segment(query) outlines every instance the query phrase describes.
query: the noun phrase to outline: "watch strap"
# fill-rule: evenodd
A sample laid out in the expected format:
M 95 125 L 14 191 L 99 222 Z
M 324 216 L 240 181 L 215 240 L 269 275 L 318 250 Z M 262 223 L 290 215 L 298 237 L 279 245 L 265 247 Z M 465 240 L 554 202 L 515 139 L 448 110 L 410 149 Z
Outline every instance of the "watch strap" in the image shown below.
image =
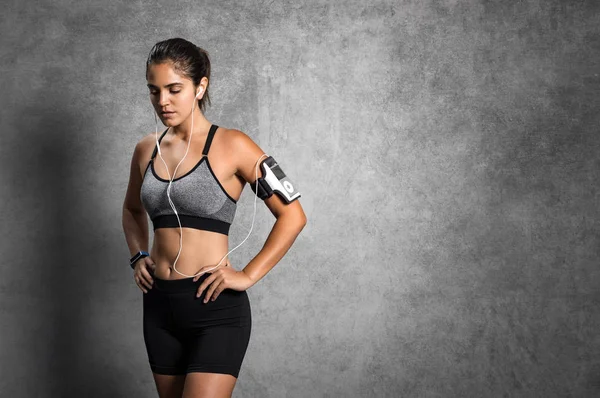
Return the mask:
M 140 259 L 146 257 L 150 255 L 148 252 L 144 251 L 140 251 L 134 255 L 130 260 L 130 265 L 132 269 L 134 268 L 134 264 Z

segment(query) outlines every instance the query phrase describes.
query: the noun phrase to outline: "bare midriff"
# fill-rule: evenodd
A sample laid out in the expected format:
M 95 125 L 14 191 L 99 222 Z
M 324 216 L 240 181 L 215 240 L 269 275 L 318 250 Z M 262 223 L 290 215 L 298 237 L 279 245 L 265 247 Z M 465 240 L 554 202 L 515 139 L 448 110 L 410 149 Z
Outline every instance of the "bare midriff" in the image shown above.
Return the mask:
M 228 236 L 220 233 L 183 227 L 183 239 L 181 252 L 175 266 L 179 272 L 191 276 L 184 276 L 173 270 L 173 265 L 180 247 L 180 227 L 175 228 L 159 228 L 154 231 L 153 243 L 150 255 L 156 266 L 154 274 L 157 278 L 168 280 L 188 278 L 198 273 L 205 266 L 216 266 L 228 251 Z M 227 265 L 228 256 L 221 263 L 220 267 Z

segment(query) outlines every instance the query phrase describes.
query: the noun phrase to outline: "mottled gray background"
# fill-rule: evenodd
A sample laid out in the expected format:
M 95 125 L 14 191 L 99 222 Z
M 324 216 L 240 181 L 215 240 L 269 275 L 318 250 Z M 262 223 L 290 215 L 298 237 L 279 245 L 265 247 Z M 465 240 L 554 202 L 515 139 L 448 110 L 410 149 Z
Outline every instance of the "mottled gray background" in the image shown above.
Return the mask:
M 249 290 L 254 320 L 250 344 L 234 397 L 587 397 L 600 395 L 599 193 L 600 139 L 599 133 L 600 9 L 598 1 L 323 1 L 175 2 L 3 1 L 0 15 L 1 153 L 0 397 L 147 397 L 156 396 L 142 337 L 142 295 L 132 279 L 120 217 L 134 143 L 155 128 L 144 77 L 145 58 L 154 42 L 179 35 L 207 49 L 212 61 L 210 122 L 247 132 L 267 153 L 274 155 L 299 187 L 309 223 L 285 258 L 258 284 Z M 247 242 L 230 257 L 240 269 L 259 251 L 275 219 L 260 202 L 255 228 Z M 245 189 L 231 234 L 231 248 L 245 238 L 252 219 L 252 191 Z

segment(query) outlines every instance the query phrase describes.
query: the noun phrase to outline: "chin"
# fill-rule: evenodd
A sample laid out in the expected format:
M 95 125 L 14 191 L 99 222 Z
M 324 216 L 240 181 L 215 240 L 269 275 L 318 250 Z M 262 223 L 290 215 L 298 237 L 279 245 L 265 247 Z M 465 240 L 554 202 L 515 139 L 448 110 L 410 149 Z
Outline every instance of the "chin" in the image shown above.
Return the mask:
M 168 119 L 160 118 L 161 121 L 165 127 L 174 127 L 180 124 L 180 122 L 171 118 L 166 118 Z

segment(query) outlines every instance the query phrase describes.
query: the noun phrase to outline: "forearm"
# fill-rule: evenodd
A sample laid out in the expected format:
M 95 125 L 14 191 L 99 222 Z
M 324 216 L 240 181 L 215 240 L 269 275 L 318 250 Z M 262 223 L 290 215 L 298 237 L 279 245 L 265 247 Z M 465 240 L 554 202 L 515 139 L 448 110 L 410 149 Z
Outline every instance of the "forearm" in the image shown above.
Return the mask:
M 252 280 L 254 285 L 270 271 L 281 259 L 287 252 L 305 225 L 306 220 L 290 215 L 282 215 L 276 221 L 260 252 L 250 261 L 242 271 Z
M 147 251 L 149 238 L 148 223 L 147 217 L 145 212 L 140 212 L 132 211 L 123 207 L 122 224 L 125 236 L 130 253 L 132 256 L 140 250 Z

